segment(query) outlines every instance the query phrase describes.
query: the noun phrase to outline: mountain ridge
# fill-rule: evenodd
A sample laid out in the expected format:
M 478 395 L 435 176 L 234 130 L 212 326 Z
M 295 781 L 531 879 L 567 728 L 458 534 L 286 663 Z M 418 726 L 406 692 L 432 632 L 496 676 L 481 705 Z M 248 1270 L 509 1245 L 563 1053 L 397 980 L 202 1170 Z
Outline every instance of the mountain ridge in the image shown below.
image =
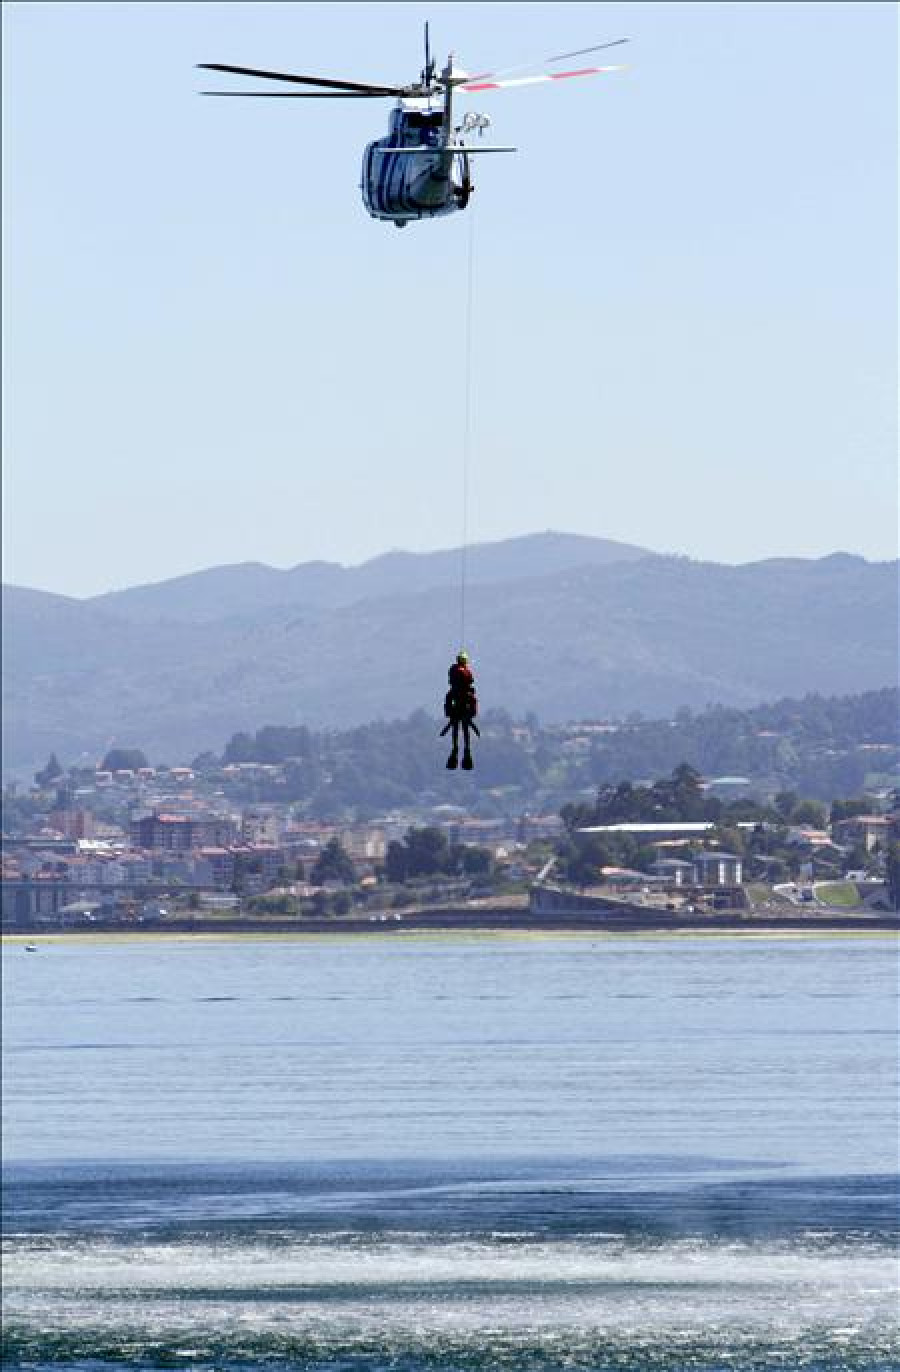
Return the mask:
M 449 657 L 458 645 L 459 587 L 455 582 L 432 588 L 407 575 L 405 587 L 386 596 L 376 577 L 376 595 L 331 607 L 296 603 L 235 610 L 217 619 L 152 621 L 113 614 L 105 597 L 82 601 L 22 588 L 4 587 L 4 757 L 7 768 L 41 764 L 54 749 L 62 758 L 101 754 L 111 737 L 142 748 L 157 760 L 191 757 L 240 729 L 254 729 L 266 721 L 336 728 L 404 715 L 421 706 L 438 714 Z M 470 585 L 467 606 L 468 636 L 484 708 L 500 704 L 519 716 L 531 709 L 546 721 L 640 712 L 658 715 L 715 702 L 743 706 L 811 690 L 838 694 L 882 687 L 896 681 L 897 566 L 844 555 L 819 559 L 776 559 L 733 567 L 658 553 L 593 565 L 578 562 L 548 574 Z
M 394 549 L 354 565 L 312 559 L 282 570 L 259 562 L 227 564 L 91 597 L 84 601 L 137 620 L 174 618 L 183 623 L 219 618 L 224 597 L 243 610 L 299 603 L 326 609 L 404 590 L 411 576 L 426 589 L 458 583 L 461 571 L 461 549 L 453 548 L 420 553 Z M 614 540 L 548 531 L 499 541 L 472 545 L 467 551 L 467 579 L 471 585 L 513 579 L 530 574 L 543 575 L 583 561 L 594 565 L 655 555 L 647 549 Z

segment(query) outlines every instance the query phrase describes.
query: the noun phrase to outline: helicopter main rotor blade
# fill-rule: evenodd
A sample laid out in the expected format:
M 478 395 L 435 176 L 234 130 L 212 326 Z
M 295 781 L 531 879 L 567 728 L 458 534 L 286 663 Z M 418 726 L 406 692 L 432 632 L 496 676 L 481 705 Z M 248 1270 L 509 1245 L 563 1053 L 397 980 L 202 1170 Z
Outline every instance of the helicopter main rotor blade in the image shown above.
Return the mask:
M 537 66 L 575 58 L 605 49 L 624 44 L 630 41 L 627 37 L 608 41 L 582 49 L 525 63 L 489 72 L 478 73 L 469 77 L 469 81 L 486 81 L 508 76 L 514 73 L 532 70 Z
M 200 91 L 200 95 L 206 96 L 230 98 L 271 98 L 294 99 L 305 98 L 328 99 L 374 99 L 383 98 L 380 92 L 330 91 L 300 92 L 268 91 Z
M 552 82 L 573 78 L 621 71 L 627 69 L 622 65 L 610 65 L 556 73 L 542 73 L 527 77 L 495 81 L 485 80 L 467 81 L 456 88 L 463 92 L 479 92 L 524 86 L 541 83 Z
M 198 68 L 235 74 L 329 88 L 351 92 L 388 96 L 405 94 L 408 88 L 346 81 L 342 80 L 277 72 L 219 63 L 199 63 Z
M 551 63 L 582 56 L 599 50 L 621 45 L 629 42 L 629 38 L 620 38 L 615 40 L 611 40 L 591 47 L 566 53 L 546 59 L 547 62 Z

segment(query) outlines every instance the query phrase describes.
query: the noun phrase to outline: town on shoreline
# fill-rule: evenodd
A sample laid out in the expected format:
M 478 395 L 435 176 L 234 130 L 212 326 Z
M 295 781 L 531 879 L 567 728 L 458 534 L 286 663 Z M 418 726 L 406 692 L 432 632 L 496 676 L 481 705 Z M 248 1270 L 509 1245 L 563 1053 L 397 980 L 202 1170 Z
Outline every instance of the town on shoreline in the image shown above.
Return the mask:
M 234 753 L 296 748 L 301 730 L 267 730 L 243 737 L 220 758 L 203 754 L 189 766 L 153 767 L 138 749 L 112 748 L 97 767 L 62 766 L 54 754 L 28 787 L 5 786 L 1 885 L 3 933 L 169 931 L 173 933 L 410 932 L 417 930 L 727 931 L 893 929 L 900 905 L 900 795 L 888 773 L 864 773 L 865 790 L 826 801 L 779 787 L 778 777 L 703 776 L 684 761 L 654 780 L 603 782 L 554 795 L 555 809 L 525 809 L 521 787 L 470 788 L 456 805 L 423 791 L 419 805 L 389 805 L 381 814 L 292 797 L 291 776 L 304 768 L 303 755 L 272 761 L 234 760 Z M 561 734 L 560 754 L 580 761 L 613 727 L 581 724 Z M 509 742 L 510 723 L 500 721 L 500 743 Z M 512 726 L 520 737 L 535 725 Z

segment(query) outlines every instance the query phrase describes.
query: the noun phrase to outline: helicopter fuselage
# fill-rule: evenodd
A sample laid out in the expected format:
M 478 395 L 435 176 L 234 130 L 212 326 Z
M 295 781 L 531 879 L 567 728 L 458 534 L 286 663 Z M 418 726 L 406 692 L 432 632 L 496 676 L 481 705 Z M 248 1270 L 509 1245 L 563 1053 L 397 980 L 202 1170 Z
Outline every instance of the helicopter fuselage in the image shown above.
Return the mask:
M 310 89 L 216 90 L 201 92 L 208 96 L 294 99 L 397 98 L 387 136 L 367 145 L 363 158 L 361 188 L 364 205 L 371 217 L 403 227 L 411 221 L 447 215 L 466 208 L 472 192 L 471 158 L 477 154 L 515 152 L 515 147 L 473 146 L 464 136 L 476 132 L 480 136 L 491 122 L 487 116 L 467 110 L 458 127 L 454 127 L 452 109 L 455 91 L 476 92 L 591 75 L 621 69 L 602 65 L 503 80 L 504 72 L 485 72 L 472 78 L 456 66 L 452 52 L 440 74 L 432 57 L 427 23 L 425 27 L 425 64 L 418 81 L 403 86 L 300 74 L 225 63 L 198 63 L 201 69 L 286 83 Z M 618 39 L 546 59 L 550 64 L 629 41 Z
M 368 144 L 363 157 L 361 188 L 364 205 L 372 217 L 393 222 L 400 228 L 410 221 L 452 213 L 465 208 L 472 190 L 469 157 L 454 144 L 454 132 L 448 120 L 449 111 L 441 100 L 408 98 L 401 100 L 392 113 L 388 136 Z

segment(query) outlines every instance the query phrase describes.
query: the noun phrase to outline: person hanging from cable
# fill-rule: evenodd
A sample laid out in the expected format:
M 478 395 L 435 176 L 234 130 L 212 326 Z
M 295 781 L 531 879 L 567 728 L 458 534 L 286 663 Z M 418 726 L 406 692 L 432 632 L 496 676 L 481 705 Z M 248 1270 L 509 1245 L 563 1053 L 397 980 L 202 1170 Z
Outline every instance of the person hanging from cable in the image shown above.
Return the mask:
M 480 733 L 475 720 L 478 706 L 473 673 L 469 664 L 468 654 L 461 649 L 448 672 L 449 688 L 444 699 L 444 714 L 448 721 L 440 733 L 442 737 L 452 730 L 452 748 L 446 764 L 448 769 L 456 769 L 459 762 L 459 734 L 462 729 L 463 743 L 462 769 L 469 770 L 473 768 L 470 738 L 472 732 L 480 738 Z

